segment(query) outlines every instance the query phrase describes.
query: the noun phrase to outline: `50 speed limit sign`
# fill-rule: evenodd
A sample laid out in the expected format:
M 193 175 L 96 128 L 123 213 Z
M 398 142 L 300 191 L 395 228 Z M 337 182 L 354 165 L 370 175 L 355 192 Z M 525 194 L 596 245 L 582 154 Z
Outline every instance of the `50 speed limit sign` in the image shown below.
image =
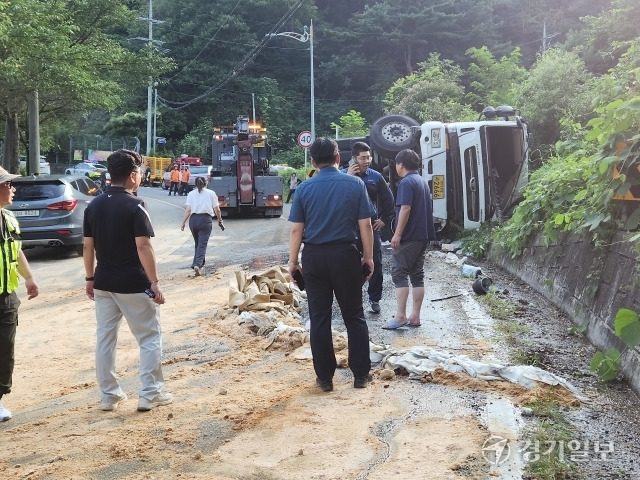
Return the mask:
M 303 148 L 308 148 L 311 146 L 312 142 L 312 136 L 310 131 L 303 131 L 298 134 L 297 141 L 298 145 Z

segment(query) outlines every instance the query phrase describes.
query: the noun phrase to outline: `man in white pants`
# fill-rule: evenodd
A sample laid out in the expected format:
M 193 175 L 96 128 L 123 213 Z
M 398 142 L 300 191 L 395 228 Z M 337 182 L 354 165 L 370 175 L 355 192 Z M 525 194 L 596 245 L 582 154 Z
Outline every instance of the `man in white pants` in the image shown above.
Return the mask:
M 119 327 L 124 316 L 140 348 L 139 374 L 141 383 L 139 394 L 138 411 L 146 411 L 172 402 L 172 395 L 162 391 L 164 380 L 161 366 L 162 342 L 159 313 L 159 306 L 165 302 L 159 284 L 155 254 L 149 238 L 155 235 L 143 201 L 134 195 L 141 182 L 143 160 L 139 153 L 127 150 L 119 150 L 108 156 L 107 163 L 112 182 L 105 192 L 94 199 L 85 210 L 84 223 L 84 262 L 86 274 L 86 294 L 96 305 L 97 333 L 96 356 L 96 373 L 101 395 L 101 410 L 114 411 L 127 397 L 118 382 L 115 371 L 116 346 Z

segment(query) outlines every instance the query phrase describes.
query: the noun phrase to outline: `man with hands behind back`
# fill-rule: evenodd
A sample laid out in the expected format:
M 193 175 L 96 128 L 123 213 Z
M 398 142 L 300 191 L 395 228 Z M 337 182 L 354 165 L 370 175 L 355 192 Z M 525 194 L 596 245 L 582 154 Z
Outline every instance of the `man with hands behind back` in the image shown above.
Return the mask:
M 363 182 L 359 178 L 343 174 L 337 169 L 340 158 L 338 147 L 334 140 L 324 137 L 315 140 L 310 149 L 313 164 L 319 173 L 300 184 L 296 191 L 289 217 L 292 223 L 289 251 L 289 273 L 293 277 L 295 272 L 301 272 L 306 287 L 310 321 L 310 339 L 316 382 L 322 391 L 333 391 L 333 378 L 337 365 L 332 339 L 332 304 L 334 295 L 339 305 L 348 334 L 348 362 L 354 376 L 354 388 L 365 388 L 370 378 L 369 336 L 362 303 L 362 272 L 365 265 L 373 273 L 371 217 L 374 213 Z M 358 237 L 362 238 L 363 250 L 362 257 L 355 243 Z M 298 257 L 302 242 L 304 246 L 300 265 Z

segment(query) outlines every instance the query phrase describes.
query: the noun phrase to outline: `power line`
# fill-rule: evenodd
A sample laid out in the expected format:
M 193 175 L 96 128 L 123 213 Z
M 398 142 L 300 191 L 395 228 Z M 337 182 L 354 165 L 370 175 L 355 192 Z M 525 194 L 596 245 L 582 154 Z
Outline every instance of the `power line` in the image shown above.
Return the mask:
M 196 56 L 192 59 L 184 66 L 183 66 L 181 70 L 174 75 L 167 80 L 171 81 L 187 69 L 204 51 L 211 43 L 216 37 L 222 28 L 222 25 L 218 29 L 208 41 Z M 230 16 L 234 13 L 238 6 L 241 0 L 238 1 L 229 14 Z
M 208 97 L 214 92 L 238 75 L 266 45 L 271 39 L 270 34 L 274 33 L 285 24 L 302 5 L 305 0 L 298 0 L 290 9 L 271 29 L 262 39 L 258 45 L 256 46 L 240 60 L 226 76 L 215 85 L 209 88 L 203 93 L 190 100 L 182 102 L 172 101 L 158 96 L 158 99 L 162 105 L 171 110 L 179 110 Z

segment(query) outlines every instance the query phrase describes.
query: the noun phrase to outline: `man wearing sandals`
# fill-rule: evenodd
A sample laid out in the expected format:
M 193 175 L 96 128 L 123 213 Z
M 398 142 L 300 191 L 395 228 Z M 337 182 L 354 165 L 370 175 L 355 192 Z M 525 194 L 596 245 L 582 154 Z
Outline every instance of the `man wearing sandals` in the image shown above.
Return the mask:
M 395 159 L 395 166 L 398 176 L 402 178 L 398 185 L 396 200 L 395 232 L 391 240 L 391 246 L 393 250 L 392 265 L 392 280 L 395 285 L 397 309 L 394 317 L 382 329 L 395 329 L 405 326 L 420 326 L 420 313 L 424 295 L 424 263 L 426 250 L 430 241 L 436 239 L 433 217 L 433 209 L 431 193 L 427 181 L 419 174 L 420 158 L 413 150 L 406 149 L 398 153 Z M 407 317 L 406 306 L 409 294 L 409 279 L 411 283 L 412 297 L 412 313 Z

